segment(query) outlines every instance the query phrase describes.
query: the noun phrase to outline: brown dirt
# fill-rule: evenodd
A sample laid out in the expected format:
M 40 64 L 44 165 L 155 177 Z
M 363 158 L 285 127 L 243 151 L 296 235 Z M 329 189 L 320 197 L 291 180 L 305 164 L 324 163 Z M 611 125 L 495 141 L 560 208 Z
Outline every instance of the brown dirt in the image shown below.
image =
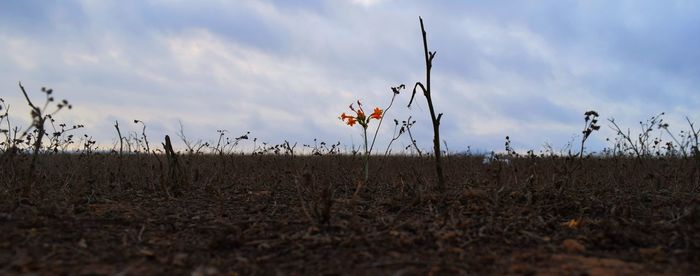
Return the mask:
M 561 158 L 519 158 L 508 164 L 483 165 L 480 158 L 450 156 L 445 162 L 449 190 L 442 194 L 434 192 L 434 176 L 430 160 L 411 157 L 373 158 L 369 183 L 361 185 L 362 158 L 344 156 L 285 157 L 279 156 L 183 156 L 182 182 L 170 180 L 166 161 L 162 168 L 155 156 L 58 155 L 42 157 L 30 198 L 20 199 L 17 191 L 30 179 L 26 170 L 29 158 L 18 156 L 0 161 L 0 274 L 81 275 L 179 275 L 318 274 L 401 275 L 428 274 L 624 275 L 691 274 L 700 271 L 700 189 L 693 160 L 590 159 L 583 161 Z M 183 182 L 184 188 L 171 186 Z

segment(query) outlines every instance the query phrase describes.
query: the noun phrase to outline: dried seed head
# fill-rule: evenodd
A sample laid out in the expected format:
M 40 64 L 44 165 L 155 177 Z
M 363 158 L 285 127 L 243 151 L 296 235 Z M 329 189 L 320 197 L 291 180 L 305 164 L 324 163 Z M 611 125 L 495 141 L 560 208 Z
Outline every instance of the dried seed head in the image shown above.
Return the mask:
M 393 93 L 397 95 L 400 94 L 400 90 L 403 89 L 405 89 L 405 85 L 403 84 L 400 85 L 396 87 L 391 87 Z

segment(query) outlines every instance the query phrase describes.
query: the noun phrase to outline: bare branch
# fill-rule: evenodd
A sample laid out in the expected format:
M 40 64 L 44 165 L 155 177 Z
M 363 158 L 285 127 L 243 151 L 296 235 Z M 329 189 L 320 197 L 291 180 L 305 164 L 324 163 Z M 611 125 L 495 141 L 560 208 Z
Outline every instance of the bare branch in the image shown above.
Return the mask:
M 33 104 L 28 96 L 28 95 L 25 89 L 22 85 L 20 81 L 19 83 L 19 87 L 20 87 L 23 94 L 31 109 L 38 111 L 39 109 Z
M 408 105 L 408 108 L 410 108 L 413 101 L 416 93 L 416 89 L 419 87 L 421 88 L 425 96 L 428 93 L 425 87 L 421 82 L 417 82 L 414 86 L 412 93 L 412 95 Z

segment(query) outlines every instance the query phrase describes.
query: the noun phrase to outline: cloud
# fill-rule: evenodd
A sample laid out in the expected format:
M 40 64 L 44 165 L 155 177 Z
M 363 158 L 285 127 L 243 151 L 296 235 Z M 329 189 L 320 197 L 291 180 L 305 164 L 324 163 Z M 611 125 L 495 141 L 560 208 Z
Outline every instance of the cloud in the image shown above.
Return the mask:
M 354 4 L 363 6 L 368 7 L 379 4 L 386 1 L 382 0 L 352 0 L 353 5 Z
M 683 127 L 683 116 L 691 115 L 700 102 L 697 92 L 700 56 L 696 50 L 700 41 L 700 7 L 686 1 L 624 1 L 472 2 L 444 1 L 200 1 L 196 2 L 151 0 L 147 1 L 64 1 L 60 3 L 37 1 L 3 2 L 0 6 L 0 71 L 0 97 L 12 102 L 18 117 L 25 113 L 15 84 L 21 79 L 33 92 L 43 85 L 53 87 L 57 94 L 74 102 L 75 110 L 60 115 L 89 126 L 85 129 L 101 141 L 112 141 L 114 120 L 129 122 L 135 118 L 146 122 L 155 137 L 176 132 L 182 120 L 191 136 L 214 139 L 217 129 L 226 129 L 233 133 L 251 131 L 253 136 L 272 142 L 287 140 L 309 143 L 315 139 L 351 144 L 360 140 L 360 131 L 343 125 L 336 117 L 358 98 L 369 106 L 387 106 L 392 93 L 388 88 L 403 83 L 410 87 L 424 78 L 424 63 L 418 16 L 425 20 L 431 50 L 437 50 L 433 71 L 433 97 L 437 110 L 443 113 L 442 135 L 454 150 L 473 148 L 500 150 L 507 134 L 519 148 L 539 148 L 545 141 L 562 146 L 580 133 L 585 110 L 596 109 L 603 118 L 613 117 L 632 128 L 640 120 L 665 110 L 674 126 Z M 409 115 L 418 121 L 413 132 L 422 147 L 429 148 L 433 137 L 425 99 L 417 94 L 415 107 L 406 110 L 410 89 L 398 97 L 387 118 L 405 120 Z M 597 148 L 615 134 L 605 127 L 590 140 Z M 380 147 L 387 143 L 392 130 L 390 121 L 380 133 Z

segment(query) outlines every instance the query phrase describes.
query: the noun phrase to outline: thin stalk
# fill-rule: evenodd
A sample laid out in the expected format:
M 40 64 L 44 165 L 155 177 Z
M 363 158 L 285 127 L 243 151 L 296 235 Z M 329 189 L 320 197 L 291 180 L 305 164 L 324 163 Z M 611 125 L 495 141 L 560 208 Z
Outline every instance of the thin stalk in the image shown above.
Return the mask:
M 396 134 L 396 130 L 398 127 L 398 125 L 395 125 L 394 132 L 393 130 L 392 138 L 389 143 L 385 152 L 384 156 L 386 157 L 389 153 L 389 152 L 394 141 L 395 141 L 399 138 L 402 133 L 400 132 L 398 137 Z
M 369 151 L 372 152 L 374 144 L 375 144 L 376 138 L 378 134 L 378 132 L 381 126 L 386 114 L 388 111 L 392 106 L 396 96 L 399 93 L 395 92 L 394 92 L 390 103 L 389 105 L 384 111 L 376 129 L 372 141 Z M 400 87 L 403 86 L 402 84 Z
M 365 128 L 363 128 L 364 132 L 365 151 L 365 164 L 364 168 L 365 180 L 365 184 L 368 180 L 368 173 L 369 157 L 368 144 L 367 133 L 367 129 Z
M 120 131 L 118 121 L 115 121 L 115 123 L 114 127 L 115 127 L 119 137 L 119 141 L 120 147 L 119 152 L 119 156 L 122 156 L 123 152 L 123 138 Z

